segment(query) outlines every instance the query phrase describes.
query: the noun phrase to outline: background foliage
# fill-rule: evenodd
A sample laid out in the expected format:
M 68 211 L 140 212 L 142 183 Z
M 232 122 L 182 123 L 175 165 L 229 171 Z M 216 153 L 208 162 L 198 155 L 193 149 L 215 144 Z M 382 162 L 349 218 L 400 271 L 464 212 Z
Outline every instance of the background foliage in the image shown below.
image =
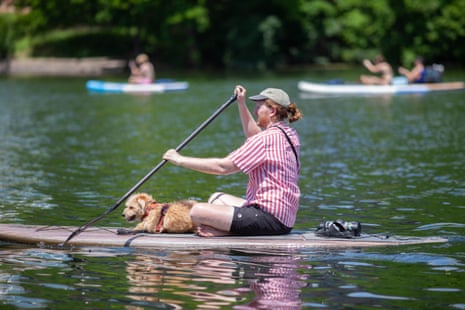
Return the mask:
M 121 58 L 129 58 L 143 51 L 159 62 L 182 68 L 232 68 L 267 69 L 305 64 L 339 62 L 359 62 L 380 52 L 393 64 L 410 65 L 416 55 L 422 55 L 428 63 L 437 62 L 464 65 L 465 59 L 465 0 L 379 0 L 375 1 L 357 0 L 252 0 L 246 1 L 224 0 L 67 0 L 16 0 L 17 13 L 0 13 L 0 57 L 22 54 L 29 56 L 66 56 L 73 57 L 106 56 Z M 21 13 L 23 8 L 28 8 L 28 13 Z

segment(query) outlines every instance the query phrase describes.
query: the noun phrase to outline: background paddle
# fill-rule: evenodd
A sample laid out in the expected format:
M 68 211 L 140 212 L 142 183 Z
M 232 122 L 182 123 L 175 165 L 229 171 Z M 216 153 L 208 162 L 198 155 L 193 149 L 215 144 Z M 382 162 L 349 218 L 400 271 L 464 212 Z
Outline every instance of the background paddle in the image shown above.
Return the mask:
M 113 211 L 125 200 L 132 194 L 141 186 L 155 173 L 168 162 L 164 159 L 156 166 L 136 184 L 124 195 L 110 208 L 101 215 L 93 219 L 84 225 L 72 232 L 62 245 L 65 246 L 70 240 L 93 224 L 95 223 L 109 214 Z M 233 102 L 237 99 L 237 96 L 234 94 L 221 106 L 205 121 L 184 140 L 181 144 L 176 147 L 176 151 L 179 151 L 183 148 L 194 138 L 206 127 Z

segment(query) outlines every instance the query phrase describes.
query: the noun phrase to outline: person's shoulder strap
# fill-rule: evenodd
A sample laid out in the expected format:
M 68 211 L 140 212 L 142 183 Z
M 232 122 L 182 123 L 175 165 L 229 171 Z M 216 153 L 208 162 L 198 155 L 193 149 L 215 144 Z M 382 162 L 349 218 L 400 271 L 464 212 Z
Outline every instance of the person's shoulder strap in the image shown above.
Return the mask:
M 276 125 L 275 127 L 282 131 L 284 135 L 289 143 L 296 158 L 297 164 L 299 168 L 299 160 L 297 152 L 290 138 L 283 128 L 280 128 L 282 127 Z

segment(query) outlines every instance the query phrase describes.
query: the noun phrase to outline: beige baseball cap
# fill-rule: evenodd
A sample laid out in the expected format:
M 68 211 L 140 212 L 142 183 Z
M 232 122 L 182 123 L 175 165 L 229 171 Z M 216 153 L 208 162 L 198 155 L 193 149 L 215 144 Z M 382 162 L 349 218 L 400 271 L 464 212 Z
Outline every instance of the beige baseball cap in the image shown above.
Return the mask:
M 277 88 L 266 88 L 257 95 L 248 98 L 254 101 L 258 101 L 267 99 L 271 99 L 272 100 L 278 104 L 286 108 L 290 106 L 290 100 L 288 94 L 282 90 Z

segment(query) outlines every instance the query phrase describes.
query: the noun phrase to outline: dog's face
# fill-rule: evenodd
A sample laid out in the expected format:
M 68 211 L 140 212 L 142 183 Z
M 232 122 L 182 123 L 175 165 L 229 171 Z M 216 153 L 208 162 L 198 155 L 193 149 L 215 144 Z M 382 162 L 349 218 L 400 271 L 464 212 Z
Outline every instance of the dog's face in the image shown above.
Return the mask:
M 137 193 L 129 197 L 126 201 L 126 208 L 123 210 L 122 215 L 128 222 L 136 221 L 141 221 L 145 214 L 146 206 L 150 203 L 154 201 L 153 197 L 151 195 L 144 193 Z

